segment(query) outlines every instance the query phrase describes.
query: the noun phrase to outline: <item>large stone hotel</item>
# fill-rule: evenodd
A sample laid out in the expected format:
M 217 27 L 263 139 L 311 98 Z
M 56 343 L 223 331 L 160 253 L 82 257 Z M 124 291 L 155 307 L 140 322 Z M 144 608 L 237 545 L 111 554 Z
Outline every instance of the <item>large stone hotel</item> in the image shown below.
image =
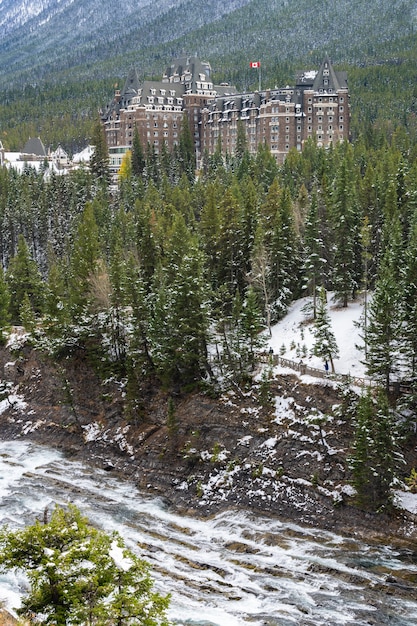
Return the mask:
M 164 142 L 171 151 L 178 141 L 184 114 L 188 116 L 189 125 L 193 134 L 198 166 L 204 153 L 212 154 L 220 146 L 223 153 L 232 155 L 236 147 L 238 121 L 244 125 L 249 151 L 255 154 L 260 144 L 267 144 L 278 163 L 283 163 L 291 147 L 301 151 L 306 140 L 315 136 L 318 145 L 326 146 L 349 138 L 350 107 L 346 72 L 335 71 L 329 59 L 325 59 L 319 69 L 299 72 L 296 77 L 294 86 L 261 90 L 250 93 L 237 93 L 236 89 L 228 84 L 213 85 L 210 64 L 191 56 L 178 59 L 169 66 L 160 81 L 140 81 L 136 72 L 132 70 L 128 76 L 122 90 L 117 90 L 113 98 L 101 115 L 105 130 L 110 156 L 111 169 L 115 174 L 120 166 L 124 153 L 131 148 L 136 126 L 143 148 L 151 145 L 158 154 Z

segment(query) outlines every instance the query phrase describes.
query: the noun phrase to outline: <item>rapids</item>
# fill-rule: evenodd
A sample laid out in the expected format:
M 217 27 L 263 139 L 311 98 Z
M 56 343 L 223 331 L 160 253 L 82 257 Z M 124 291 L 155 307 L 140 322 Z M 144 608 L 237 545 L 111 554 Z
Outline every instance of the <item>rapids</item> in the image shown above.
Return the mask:
M 31 523 L 44 512 L 45 507 L 72 502 L 95 524 L 107 530 L 117 529 L 129 545 L 149 562 L 157 591 L 173 594 L 168 617 L 176 624 L 186 626 L 335 626 L 340 625 L 415 626 L 417 622 L 417 553 L 410 550 L 400 550 L 390 545 L 376 545 L 315 529 L 301 527 L 274 519 L 233 510 L 202 520 L 181 515 L 171 510 L 160 500 L 142 494 L 128 481 L 117 480 L 109 474 L 66 459 L 54 450 L 19 441 L 0 442 L 0 523 L 15 528 Z M 23 574 L 10 572 L 0 576 L 0 599 L 10 608 L 18 606 L 25 584 Z

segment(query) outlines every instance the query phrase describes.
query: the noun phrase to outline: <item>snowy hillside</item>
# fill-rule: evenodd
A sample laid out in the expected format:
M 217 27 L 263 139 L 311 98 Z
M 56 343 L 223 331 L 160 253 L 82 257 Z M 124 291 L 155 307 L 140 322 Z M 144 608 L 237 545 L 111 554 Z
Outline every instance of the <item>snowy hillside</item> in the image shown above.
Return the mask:
M 322 360 L 312 355 L 312 349 L 314 344 L 313 323 L 307 320 L 309 316 L 305 311 L 306 304 L 310 301 L 307 297 L 299 300 L 292 304 L 287 315 L 277 324 L 272 329 L 272 336 L 268 342 L 268 347 L 273 347 L 274 353 L 298 363 L 301 359 L 305 365 L 324 369 L 324 364 Z M 363 304 L 361 300 L 349 304 L 347 308 L 337 307 L 331 299 L 332 294 L 328 294 L 328 310 L 332 325 L 332 329 L 339 349 L 339 357 L 334 362 L 336 373 L 345 374 L 350 374 L 354 376 L 365 376 L 365 367 L 361 362 L 363 358 L 363 352 L 357 346 L 363 346 L 363 341 L 360 336 L 361 332 L 358 326 L 363 310 Z

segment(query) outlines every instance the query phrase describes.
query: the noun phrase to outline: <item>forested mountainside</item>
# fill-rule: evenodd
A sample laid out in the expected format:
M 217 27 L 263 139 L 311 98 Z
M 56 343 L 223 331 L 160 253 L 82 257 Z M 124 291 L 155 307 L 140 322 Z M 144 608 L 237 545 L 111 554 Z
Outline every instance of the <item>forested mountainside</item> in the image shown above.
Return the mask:
M 84 146 L 91 134 L 91 121 L 111 97 L 116 84 L 122 85 L 130 68 L 136 66 L 141 77 L 159 77 L 172 58 L 186 52 L 195 53 L 212 64 L 215 82 L 227 81 L 236 85 L 238 89 L 257 88 L 257 73 L 249 69 L 249 61 L 262 61 L 262 86 L 291 84 L 297 69 L 317 69 L 325 54 L 329 54 L 334 64 L 348 70 L 352 104 L 354 133 L 363 132 L 363 124 L 389 120 L 394 125 L 410 123 L 409 112 L 414 113 L 416 76 L 415 2 L 376 0 L 368 2 L 285 0 L 238 0 L 231 2 L 212 1 L 201 4 L 194 0 L 148 3 L 125 2 L 121 6 L 101 4 L 95 0 L 48 2 L 2 2 L 0 6 L 1 33 L 0 37 L 1 139 L 8 149 L 21 149 L 29 136 L 41 135 L 46 145 L 56 146 L 59 142 L 72 152 Z
M 90 64 L 97 64 L 102 77 L 106 72 L 125 71 L 124 58 L 136 64 L 142 72 L 160 73 L 165 63 L 185 50 L 213 60 L 220 70 L 243 65 L 241 72 L 248 68 L 248 58 L 264 59 L 266 71 L 273 77 L 271 66 L 280 61 L 304 61 L 311 57 L 316 64 L 326 52 L 337 62 L 356 63 L 382 55 L 383 59 L 390 55 L 392 42 L 401 37 L 413 35 L 416 21 L 415 2 L 410 0 L 389 2 L 385 0 L 358 1 L 354 2 L 327 0 L 317 3 L 310 0 L 273 0 L 237 0 L 230 2 L 215 0 L 201 4 L 193 0 L 164 0 L 152 3 L 147 0 L 104 5 L 96 0 L 46 1 L 40 2 L 1 2 L 0 23 L 2 27 L 0 73 L 11 84 L 26 74 L 32 83 L 66 69 L 85 76 Z

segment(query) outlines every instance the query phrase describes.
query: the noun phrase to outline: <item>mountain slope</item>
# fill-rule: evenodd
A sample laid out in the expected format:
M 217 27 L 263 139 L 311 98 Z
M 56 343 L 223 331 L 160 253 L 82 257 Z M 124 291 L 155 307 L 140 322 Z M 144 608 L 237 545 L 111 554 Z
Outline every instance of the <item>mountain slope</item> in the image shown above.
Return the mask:
M 201 57 L 216 61 L 220 69 L 245 64 L 252 58 L 261 58 L 272 63 L 312 58 L 314 62 L 326 52 L 337 62 L 359 62 L 389 50 L 392 41 L 414 33 L 416 9 L 414 0 L 352 0 L 323 0 L 316 2 L 309 0 L 236 0 L 227 3 L 217 0 L 202 3 L 195 0 L 138 0 L 127 0 L 122 3 L 105 3 L 93 0 L 4 0 L 0 4 L 0 83 L 33 82 L 45 78 L 57 77 L 57 73 L 70 69 L 72 79 L 94 67 L 94 75 L 104 76 L 110 72 L 127 72 L 124 61 L 145 68 L 148 73 L 159 73 L 171 58 L 185 51 L 198 53 Z

